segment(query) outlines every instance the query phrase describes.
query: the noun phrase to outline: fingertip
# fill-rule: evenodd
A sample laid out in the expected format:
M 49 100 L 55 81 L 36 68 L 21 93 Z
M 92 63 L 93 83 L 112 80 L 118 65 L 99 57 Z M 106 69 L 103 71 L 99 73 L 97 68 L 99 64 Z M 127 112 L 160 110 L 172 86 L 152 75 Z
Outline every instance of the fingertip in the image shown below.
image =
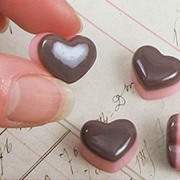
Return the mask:
M 42 33 L 46 32 L 50 32 L 54 33 L 63 37 L 75 34 L 81 31 L 82 29 L 82 24 L 80 18 L 79 18 L 74 10 L 69 4 L 66 0 L 43 0 L 43 4 L 42 5 L 42 0 L 33 0 L 24 2 L 24 0 L 19 0 L 15 1 L 9 0 L 1 0 L 0 3 L 0 10 L 3 14 L 9 18 L 22 28 L 27 31 L 34 34 Z
M 0 12 L 0 33 L 4 33 L 7 29 L 9 24 L 9 19 L 2 14 Z

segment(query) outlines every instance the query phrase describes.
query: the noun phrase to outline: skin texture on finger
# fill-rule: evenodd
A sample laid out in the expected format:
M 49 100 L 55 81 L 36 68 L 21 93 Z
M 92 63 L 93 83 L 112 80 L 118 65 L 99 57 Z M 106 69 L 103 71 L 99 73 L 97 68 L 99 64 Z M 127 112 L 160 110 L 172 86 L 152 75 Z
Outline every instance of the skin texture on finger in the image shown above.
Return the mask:
M 22 58 L 10 55 L 0 54 L 0 65 L 1 69 L 0 74 L 0 127 L 31 127 L 40 125 L 55 121 L 58 119 L 64 118 L 71 112 L 74 102 L 72 93 L 65 83 L 51 76 L 48 72 L 44 71 L 41 67 L 37 66 L 34 62 L 28 61 Z
M 46 32 L 51 32 L 55 33 L 60 36 L 64 37 L 76 34 L 77 33 L 82 29 L 82 26 L 80 20 L 71 6 L 64 0 L 10 0 L 0 0 L 0 12 L 12 20 L 22 28 L 27 31 L 34 34 Z
M 7 18 L 2 14 L 0 12 L 0 33 L 2 33 L 6 31 L 8 27 L 8 22 L 9 22 L 8 18 Z

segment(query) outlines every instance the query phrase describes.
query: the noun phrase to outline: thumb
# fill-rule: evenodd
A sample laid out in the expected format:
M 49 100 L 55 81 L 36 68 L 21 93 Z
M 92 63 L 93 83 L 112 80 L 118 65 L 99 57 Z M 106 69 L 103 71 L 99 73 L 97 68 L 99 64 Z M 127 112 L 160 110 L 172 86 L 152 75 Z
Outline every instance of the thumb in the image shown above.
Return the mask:
M 44 124 L 50 122 L 65 118 L 71 111 L 74 103 L 72 93 L 68 86 L 63 82 L 53 77 L 48 73 L 36 65 L 32 62 L 15 56 L 0 54 L 0 68 L 1 66 L 0 76 L 0 127 L 31 127 Z

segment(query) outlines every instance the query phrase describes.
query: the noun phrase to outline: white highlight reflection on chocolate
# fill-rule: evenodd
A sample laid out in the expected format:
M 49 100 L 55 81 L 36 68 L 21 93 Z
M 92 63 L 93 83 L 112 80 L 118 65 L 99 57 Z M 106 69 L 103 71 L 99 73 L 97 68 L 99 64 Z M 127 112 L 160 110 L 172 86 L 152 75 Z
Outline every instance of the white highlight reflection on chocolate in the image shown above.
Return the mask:
M 53 45 L 52 52 L 55 57 L 60 60 L 61 60 L 62 63 L 69 66 L 69 67 L 74 68 L 78 66 L 87 56 L 89 52 L 89 49 L 87 44 L 79 44 L 74 47 L 69 46 L 64 44 L 60 42 L 55 42 Z

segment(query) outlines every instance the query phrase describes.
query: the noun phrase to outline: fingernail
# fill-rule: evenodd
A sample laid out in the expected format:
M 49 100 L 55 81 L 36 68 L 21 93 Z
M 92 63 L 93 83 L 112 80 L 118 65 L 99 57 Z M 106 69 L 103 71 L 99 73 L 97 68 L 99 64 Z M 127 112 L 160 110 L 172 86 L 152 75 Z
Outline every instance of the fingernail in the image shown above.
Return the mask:
M 35 76 L 25 76 L 18 79 L 14 84 L 10 96 L 8 107 L 7 115 L 7 119 L 10 121 L 26 123 L 33 124 L 39 124 L 51 122 L 62 119 L 68 116 L 72 110 L 74 103 L 74 97 L 72 92 L 68 86 L 63 82 L 57 79 L 49 77 Z
M 0 29 L 0 33 L 3 33 L 8 29 L 9 25 L 9 20 L 10 19 L 6 18 L 5 23 L 5 25 L 3 29 Z

